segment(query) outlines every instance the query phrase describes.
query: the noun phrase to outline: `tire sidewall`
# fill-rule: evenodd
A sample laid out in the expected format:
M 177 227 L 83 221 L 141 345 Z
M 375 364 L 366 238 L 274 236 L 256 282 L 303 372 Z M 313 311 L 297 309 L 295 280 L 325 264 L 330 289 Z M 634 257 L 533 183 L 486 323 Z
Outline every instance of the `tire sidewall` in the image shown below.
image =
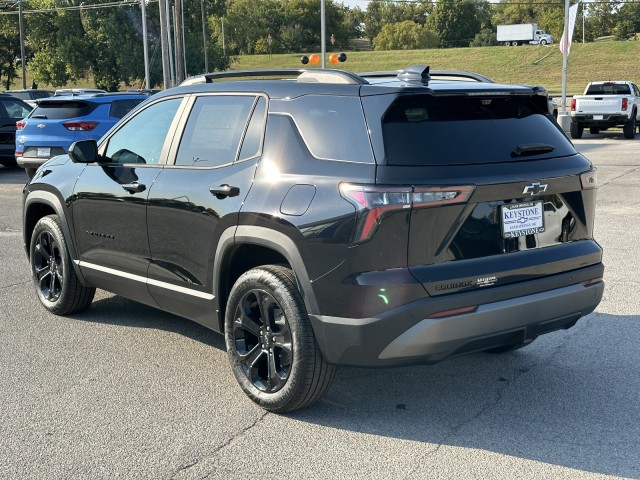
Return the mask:
M 301 390 L 306 368 L 304 346 L 301 329 L 309 326 L 307 313 L 299 299 L 294 298 L 279 279 L 271 271 L 261 268 L 257 268 L 244 273 L 234 285 L 230 294 L 225 314 L 225 341 L 232 371 L 242 389 L 252 400 L 268 410 L 287 410 L 286 405 L 299 395 Z M 288 378 L 284 386 L 279 390 L 273 393 L 263 392 L 253 385 L 244 372 L 238 358 L 233 337 L 234 321 L 234 313 L 240 300 L 246 292 L 254 289 L 266 291 L 274 298 L 283 311 L 291 333 L 292 345 L 292 362 Z
M 59 222 L 55 216 L 47 216 L 40 219 L 34 228 L 30 244 L 30 264 L 32 279 L 37 295 L 40 301 L 47 310 L 55 314 L 62 310 L 67 301 L 70 291 L 69 283 L 71 276 L 70 274 L 72 267 L 65 240 L 60 227 Z M 34 260 L 36 241 L 40 235 L 45 232 L 49 232 L 58 246 L 60 252 L 62 275 L 61 293 L 57 300 L 53 301 L 48 300 L 42 293 L 35 271 Z

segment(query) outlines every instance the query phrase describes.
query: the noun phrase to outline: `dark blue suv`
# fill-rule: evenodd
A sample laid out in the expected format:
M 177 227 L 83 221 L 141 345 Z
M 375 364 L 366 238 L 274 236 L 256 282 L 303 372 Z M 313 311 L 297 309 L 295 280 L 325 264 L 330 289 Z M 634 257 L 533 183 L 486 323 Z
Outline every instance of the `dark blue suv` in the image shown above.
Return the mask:
M 51 157 L 67 153 L 69 147 L 74 141 L 87 140 L 98 140 L 119 120 L 141 102 L 149 95 L 134 93 L 109 93 L 107 94 L 93 94 L 74 96 L 62 96 L 42 99 L 28 117 L 16 123 L 17 128 L 15 146 L 15 155 L 18 165 L 24 168 L 31 179 L 38 167 Z

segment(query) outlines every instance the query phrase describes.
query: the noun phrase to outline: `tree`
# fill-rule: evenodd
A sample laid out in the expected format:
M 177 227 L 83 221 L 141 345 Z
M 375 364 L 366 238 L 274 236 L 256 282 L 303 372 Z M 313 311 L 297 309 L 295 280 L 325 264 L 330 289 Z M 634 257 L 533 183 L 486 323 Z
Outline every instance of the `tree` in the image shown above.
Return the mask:
M 392 0 L 373 0 L 368 5 L 364 14 L 365 32 L 367 37 L 373 42 L 374 38 L 379 34 L 384 25 L 408 21 L 424 24 L 426 16 L 432 11 L 433 7 L 431 1 L 425 1 L 421 0 L 409 2 L 396 2 Z
M 493 28 L 485 28 L 475 35 L 474 39 L 470 43 L 469 47 L 475 47 L 494 46 L 498 45 L 496 34 Z
M 373 44 L 376 50 L 407 50 L 433 48 L 439 47 L 439 40 L 437 35 L 422 25 L 411 21 L 407 20 L 402 22 L 387 24 L 383 26 L 380 32 L 374 39 Z
M 0 82 L 2 81 L 2 77 L 6 77 L 5 89 L 10 89 L 13 81 L 17 75 L 17 70 L 20 65 L 20 38 L 18 28 L 18 19 L 17 15 L 2 15 L 0 18 Z
M 485 2 L 473 0 L 439 0 L 433 11 L 427 18 L 427 26 L 437 34 L 440 39 L 441 46 L 444 48 L 457 47 L 467 47 L 481 28 L 482 7 Z

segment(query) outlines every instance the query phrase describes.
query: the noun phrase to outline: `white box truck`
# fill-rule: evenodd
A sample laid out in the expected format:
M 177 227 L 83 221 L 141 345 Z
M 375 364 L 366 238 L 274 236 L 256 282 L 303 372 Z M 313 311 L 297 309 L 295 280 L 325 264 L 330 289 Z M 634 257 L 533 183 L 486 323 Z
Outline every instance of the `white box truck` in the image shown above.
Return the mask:
M 534 23 L 530 23 L 526 24 L 497 25 L 497 41 L 506 46 L 515 46 L 524 44 L 541 45 L 545 45 L 553 43 L 552 37 L 543 30 L 538 28 L 538 25 Z

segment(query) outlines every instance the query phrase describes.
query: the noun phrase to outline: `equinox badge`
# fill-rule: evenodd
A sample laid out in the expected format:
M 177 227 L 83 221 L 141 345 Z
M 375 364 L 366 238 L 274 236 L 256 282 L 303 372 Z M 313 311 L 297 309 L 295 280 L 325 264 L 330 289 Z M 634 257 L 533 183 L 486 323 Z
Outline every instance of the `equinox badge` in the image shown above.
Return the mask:
M 532 182 L 532 184 L 528 185 L 523 189 L 522 194 L 538 195 L 544 193 L 546 190 L 548 185 L 546 184 L 542 184 L 539 182 Z

